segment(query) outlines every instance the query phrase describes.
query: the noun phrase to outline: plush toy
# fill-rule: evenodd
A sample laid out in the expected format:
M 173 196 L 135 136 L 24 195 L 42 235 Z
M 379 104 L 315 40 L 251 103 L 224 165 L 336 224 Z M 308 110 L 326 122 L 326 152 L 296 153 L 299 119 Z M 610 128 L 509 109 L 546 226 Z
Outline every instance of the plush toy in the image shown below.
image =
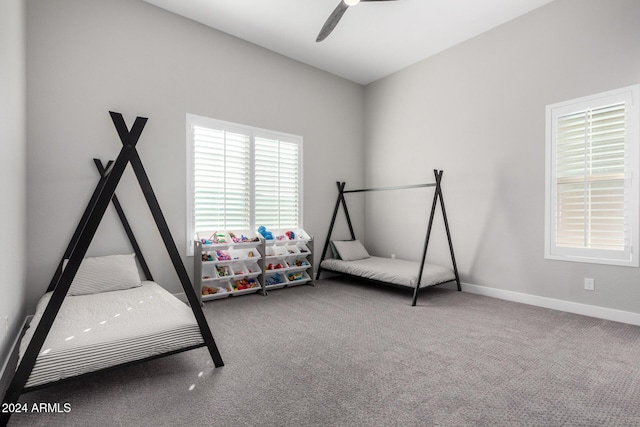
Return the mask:
M 266 239 L 264 240 L 273 240 L 274 238 L 272 232 L 268 231 L 265 226 L 261 226 L 258 228 L 258 232 Z
M 285 233 L 286 235 L 289 239 L 290 240 L 294 240 L 295 238 L 295 233 L 292 231 L 288 231 Z

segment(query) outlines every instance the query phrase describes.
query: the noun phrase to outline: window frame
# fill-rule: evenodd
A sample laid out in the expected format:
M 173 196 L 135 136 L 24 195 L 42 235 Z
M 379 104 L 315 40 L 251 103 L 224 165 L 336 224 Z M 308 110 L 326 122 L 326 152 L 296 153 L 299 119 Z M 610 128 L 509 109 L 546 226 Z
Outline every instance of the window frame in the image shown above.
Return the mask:
M 638 245 L 640 241 L 640 148 L 640 110 L 639 105 L 640 85 L 635 85 L 553 104 L 546 106 L 545 153 L 545 259 L 620 266 L 639 267 Z M 616 101 L 625 101 L 625 161 L 625 180 L 629 180 L 628 189 L 624 189 L 630 194 L 628 216 L 624 216 L 630 227 L 629 240 L 629 253 L 621 257 L 624 251 L 618 251 L 602 249 L 559 247 L 555 245 L 556 229 L 556 208 L 557 196 L 556 173 L 556 142 L 557 118 L 575 112 L 600 108 Z
M 304 207 L 303 198 L 303 149 L 304 145 L 302 136 L 245 125 L 188 113 L 186 113 L 186 145 L 187 165 L 186 176 L 187 186 L 186 221 L 186 244 L 187 256 L 193 256 L 194 252 L 193 246 L 195 234 L 195 214 L 194 210 L 195 194 L 194 172 L 195 167 L 194 138 L 193 127 L 196 126 L 248 135 L 250 139 L 250 226 L 251 230 L 236 230 L 256 233 L 257 227 L 255 220 L 255 205 L 256 201 L 255 190 L 255 139 L 260 138 L 277 140 L 283 142 L 294 143 L 298 145 L 298 224 L 297 228 L 303 228 Z

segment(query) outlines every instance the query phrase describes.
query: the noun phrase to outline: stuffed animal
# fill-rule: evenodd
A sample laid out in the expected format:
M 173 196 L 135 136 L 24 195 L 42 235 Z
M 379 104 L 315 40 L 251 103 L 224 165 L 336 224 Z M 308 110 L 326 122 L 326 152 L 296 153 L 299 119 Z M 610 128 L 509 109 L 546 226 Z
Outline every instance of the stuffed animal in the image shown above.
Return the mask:
M 261 226 L 258 228 L 258 232 L 266 239 L 264 240 L 273 240 L 274 238 L 272 232 L 267 230 L 265 226 Z

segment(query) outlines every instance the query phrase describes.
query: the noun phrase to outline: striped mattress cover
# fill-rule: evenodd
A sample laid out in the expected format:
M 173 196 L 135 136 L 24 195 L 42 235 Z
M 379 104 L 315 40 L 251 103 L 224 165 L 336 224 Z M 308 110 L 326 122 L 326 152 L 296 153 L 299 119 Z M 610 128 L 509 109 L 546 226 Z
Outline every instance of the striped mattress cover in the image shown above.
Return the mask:
M 368 258 L 358 260 L 346 261 L 338 259 L 325 259 L 321 264 L 322 269 L 392 284 L 412 288 L 416 287 L 420 263 L 406 260 L 385 258 L 372 256 Z M 431 286 L 455 280 L 455 275 L 452 270 L 438 265 L 430 264 L 425 264 L 420 285 L 420 288 Z
M 203 339 L 192 311 L 188 306 L 154 282 L 144 281 L 141 286 L 129 289 L 86 295 L 66 297 L 46 339 L 27 383 L 27 388 L 150 357 L 203 343 Z M 19 357 L 23 355 L 51 296 L 50 292 L 44 295 L 38 303 L 34 317 L 21 342 Z

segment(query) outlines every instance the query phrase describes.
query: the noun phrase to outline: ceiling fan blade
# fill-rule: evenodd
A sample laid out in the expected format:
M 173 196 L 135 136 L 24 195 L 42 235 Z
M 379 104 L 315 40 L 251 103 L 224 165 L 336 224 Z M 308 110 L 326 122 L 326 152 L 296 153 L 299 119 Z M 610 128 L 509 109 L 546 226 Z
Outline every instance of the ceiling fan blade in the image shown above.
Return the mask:
M 337 7 L 334 10 L 325 23 L 320 31 L 319 35 L 317 37 L 316 42 L 319 42 L 323 40 L 331 33 L 346 11 L 350 7 L 341 0 Z

